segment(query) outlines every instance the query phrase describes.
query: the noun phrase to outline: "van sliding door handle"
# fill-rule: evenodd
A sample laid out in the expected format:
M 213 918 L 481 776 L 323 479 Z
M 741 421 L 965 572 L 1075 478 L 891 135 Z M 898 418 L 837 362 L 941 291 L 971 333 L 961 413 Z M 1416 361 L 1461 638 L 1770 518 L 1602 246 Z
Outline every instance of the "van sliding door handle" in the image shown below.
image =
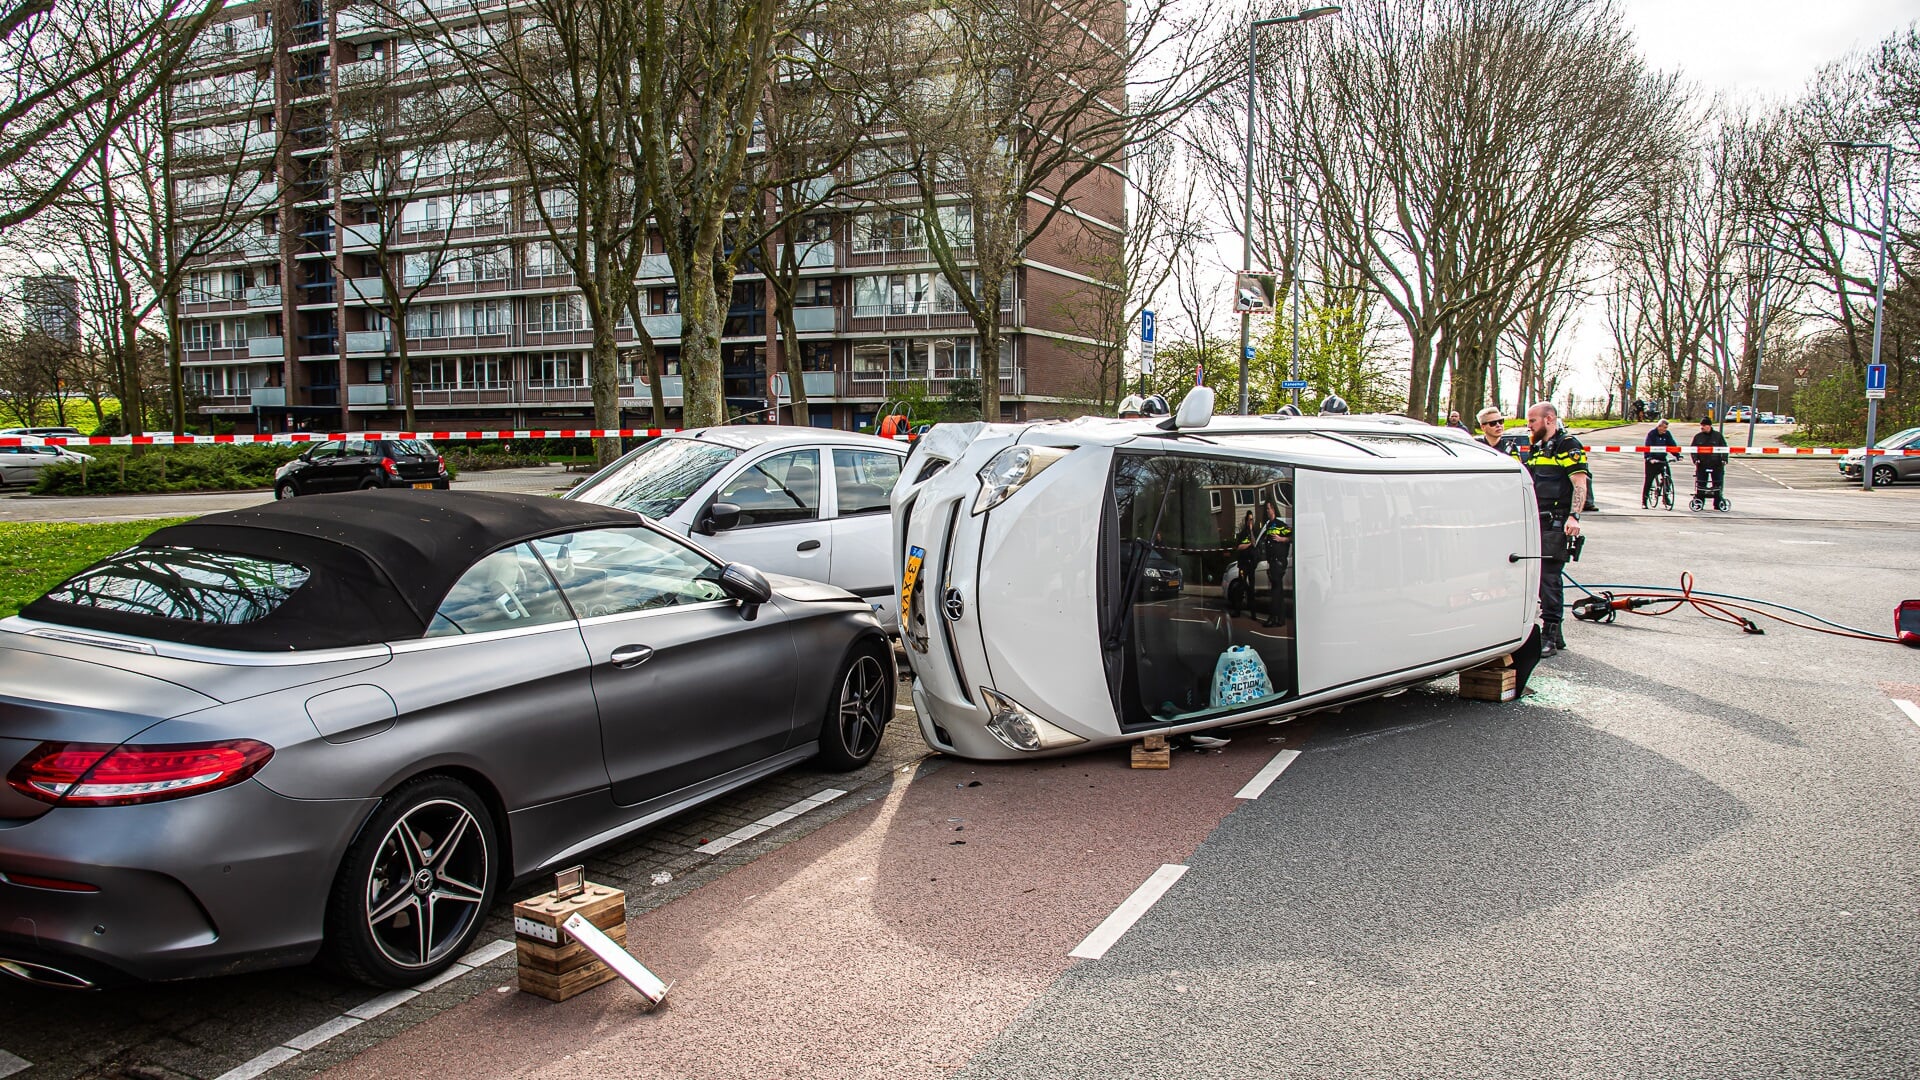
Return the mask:
M 810 539 L 802 542 L 798 545 L 796 550 L 800 552 L 805 552 L 819 549 L 822 545 L 820 540 L 816 539 Z
M 614 649 L 609 657 L 609 663 L 618 668 L 631 668 L 643 663 L 651 657 L 654 651 L 651 647 L 643 645 L 626 645 Z

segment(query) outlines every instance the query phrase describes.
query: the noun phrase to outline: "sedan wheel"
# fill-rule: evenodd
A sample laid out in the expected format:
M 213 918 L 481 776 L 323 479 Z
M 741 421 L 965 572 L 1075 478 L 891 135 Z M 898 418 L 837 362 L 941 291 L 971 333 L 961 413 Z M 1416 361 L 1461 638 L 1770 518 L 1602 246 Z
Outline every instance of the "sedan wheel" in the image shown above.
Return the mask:
M 1873 486 L 1892 486 L 1896 481 L 1896 469 L 1888 463 L 1875 466 L 1873 474 Z
M 278 500 L 285 500 L 290 499 L 296 496 L 297 492 L 294 486 L 290 481 L 279 485 L 275 489 L 275 498 Z
M 404 786 L 385 802 L 348 853 L 329 910 L 328 938 L 337 961 L 353 976 L 379 985 L 398 986 L 420 982 L 448 968 L 477 936 L 493 897 L 497 847 L 492 819 L 470 788 L 445 777 L 432 777 Z
M 860 767 L 871 760 L 878 748 L 884 729 L 892 717 L 894 701 L 894 683 L 889 666 L 872 646 L 861 646 L 845 663 L 836 682 L 836 695 L 822 726 L 819 760 L 830 768 L 849 769 Z

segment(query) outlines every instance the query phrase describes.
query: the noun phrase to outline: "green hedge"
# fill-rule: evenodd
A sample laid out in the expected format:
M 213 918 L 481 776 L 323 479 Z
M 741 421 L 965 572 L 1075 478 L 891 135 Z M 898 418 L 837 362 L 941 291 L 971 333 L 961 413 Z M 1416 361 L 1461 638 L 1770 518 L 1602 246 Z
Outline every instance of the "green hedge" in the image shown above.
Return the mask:
M 234 491 L 270 488 L 278 466 L 298 456 L 306 447 L 297 445 L 262 444 L 258 445 L 208 445 L 141 448 L 112 446 L 82 448 L 96 459 L 91 462 L 51 466 L 44 470 L 31 491 L 43 495 L 129 494 L 207 491 Z
M 185 517 L 109 523 L 0 522 L 0 617 L 10 616 L 60 582 L 102 558 L 135 544 L 159 527 L 192 519 Z

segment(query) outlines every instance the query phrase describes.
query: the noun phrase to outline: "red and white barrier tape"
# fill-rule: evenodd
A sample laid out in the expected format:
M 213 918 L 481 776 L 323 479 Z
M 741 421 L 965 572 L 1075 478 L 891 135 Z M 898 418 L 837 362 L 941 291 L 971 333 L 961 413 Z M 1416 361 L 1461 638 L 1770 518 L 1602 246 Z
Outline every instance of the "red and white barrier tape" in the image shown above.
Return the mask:
M 564 429 L 335 432 L 331 433 L 296 432 L 261 434 L 103 436 L 34 436 L 0 435 L 0 446 L 41 445 L 101 446 L 110 445 L 284 444 L 341 441 L 352 439 L 452 441 L 487 441 L 533 439 L 581 439 L 627 437 L 655 437 L 684 430 L 680 428 L 650 428 L 642 429 Z M 1838 456 L 1863 452 L 1869 456 L 1920 456 L 1920 450 L 1774 447 L 1743 447 L 1707 448 L 1597 445 L 1584 447 L 1589 454 L 1642 454 L 1665 452 L 1673 456 L 1712 455 L 1807 456 Z M 913 436 L 894 436 L 897 441 L 911 441 Z

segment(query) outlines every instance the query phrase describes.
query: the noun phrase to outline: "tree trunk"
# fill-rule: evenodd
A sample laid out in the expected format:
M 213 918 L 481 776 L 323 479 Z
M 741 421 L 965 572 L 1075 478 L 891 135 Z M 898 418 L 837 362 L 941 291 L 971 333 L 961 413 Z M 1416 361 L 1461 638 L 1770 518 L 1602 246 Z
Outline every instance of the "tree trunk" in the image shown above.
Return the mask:
M 682 342 L 681 371 L 683 382 L 683 424 L 689 428 L 719 425 L 726 421 L 720 342 L 726 314 L 721 285 L 714 277 L 713 257 L 704 251 L 693 255 L 686 281 L 696 287 L 681 289 Z M 731 296 L 731 280 L 726 283 L 725 295 Z
M 1408 413 L 1417 419 L 1428 419 L 1426 404 L 1434 350 L 1433 331 L 1423 327 L 1409 327 L 1411 347 L 1408 398 Z
M 189 431 L 185 416 L 184 380 L 182 366 L 182 345 L 180 331 L 178 290 L 170 290 L 165 298 L 164 317 L 167 329 L 167 348 L 171 409 L 174 421 L 173 431 L 184 434 Z
M 395 341 L 399 359 L 401 395 L 403 404 L 405 429 L 411 432 L 418 430 L 415 408 L 415 384 L 411 353 L 403 323 L 395 324 L 390 318 L 389 326 L 400 326 L 395 333 Z
M 594 411 L 594 426 L 603 429 L 620 428 L 618 358 L 613 318 L 594 319 L 590 382 Z M 621 441 L 617 436 L 594 440 L 596 459 L 601 466 L 610 465 L 621 456 Z

